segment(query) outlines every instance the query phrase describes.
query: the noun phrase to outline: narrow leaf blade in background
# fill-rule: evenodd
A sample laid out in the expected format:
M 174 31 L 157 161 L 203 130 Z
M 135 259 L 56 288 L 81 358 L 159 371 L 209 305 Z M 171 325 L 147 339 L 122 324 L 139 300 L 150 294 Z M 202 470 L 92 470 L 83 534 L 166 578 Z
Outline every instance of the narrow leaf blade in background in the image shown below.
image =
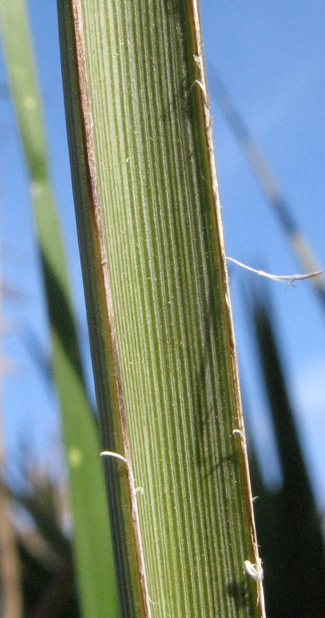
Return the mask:
M 31 188 L 39 247 L 41 256 L 53 345 L 53 371 L 62 411 L 62 425 L 69 466 L 70 482 L 70 493 L 74 525 L 74 545 L 79 583 L 82 612 L 85 617 L 108 616 L 116 618 L 117 612 L 115 581 L 106 512 L 103 477 L 99 455 L 100 450 L 95 419 L 89 404 L 82 372 L 80 355 L 74 316 L 71 301 L 63 246 L 55 204 L 49 176 L 44 127 L 42 121 L 42 110 L 35 69 L 24 0 L 0 0 L 1 32 L 11 88 L 21 137 L 31 183 Z
M 292 616 L 303 618 L 308 615 L 318 618 L 323 617 L 325 610 L 325 595 L 324 591 L 325 571 L 325 552 L 320 517 L 317 511 L 311 485 L 308 477 L 292 408 L 282 366 L 279 345 L 275 336 L 274 321 L 269 302 L 265 303 L 265 293 L 262 300 L 258 298 L 255 305 L 254 316 L 259 355 L 263 370 L 267 395 L 269 400 L 282 475 L 282 483 L 279 489 L 264 488 L 261 493 L 256 490 L 261 499 L 256 502 L 256 510 L 260 540 L 265 561 L 266 582 L 265 587 L 267 612 L 270 618 Z

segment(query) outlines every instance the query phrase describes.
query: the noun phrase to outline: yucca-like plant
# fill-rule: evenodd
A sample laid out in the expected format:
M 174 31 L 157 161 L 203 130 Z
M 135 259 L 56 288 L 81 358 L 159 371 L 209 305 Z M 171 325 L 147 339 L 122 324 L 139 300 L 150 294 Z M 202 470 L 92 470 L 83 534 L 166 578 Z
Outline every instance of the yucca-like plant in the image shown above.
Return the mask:
M 103 2 L 99 0 L 58 1 L 62 61 L 73 184 L 86 297 L 99 416 L 120 606 L 121 617 L 212 616 L 259 616 L 263 614 L 262 572 L 256 544 L 240 401 L 218 191 L 212 143 L 212 131 L 201 37 L 199 10 L 197 1 L 161 0 Z
M 59 0 L 58 7 L 68 130 L 78 228 L 88 313 L 104 463 L 121 617 L 264 616 L 261 563 L 258 554 L 247 465 L 246 445 L 241 409 L 220 210 L 212 140 L 212 130 L 201 38 L 199 11 L 197 1 L 165 0 L 145 1 Z M 109 565 L 108 523 L 104 517 L 96 426 L 86 395 L 62 249 L 49 178 L 39 96 L 30 52 L 23 0 L 1 0 L 1 23 L 9 73 L 30 176 L 52 333 L 54 374 L 62 408 L 63 430 L 69 464 L 72 505 L 75 528 L 74 542 L 83 616 L 116 616 L 115 596 L 106 583 L 112 580 Z
M 236 369 L 218 198 L 213 159 L 210 122 L 197 5 L 179 1 L 113 2 L 61 0 L 59 9 L 71 158 L 99 408 L 102 449 L 107 450 L 106 473 L 120 602 L 120 616 L 263 616 L 263 600 L 246 465 L 245 443 L 238 394 Z M 38 93 L 30 53 L 24 5 L 20 0 L 0 0 L 1 22 L 10 78 L 31 180 L 54 344 L 54 373 L 61 399 L 65 443 L 70 467 L 72 508 L 75 524 L 74 542 L 82 616 L 118 616 L 109 561 L 108 527 L 102 493 L 96 427 L 83 383 L 75 328 L 59 236 L 51 194 Z M 324 616 L 324 548 L 317 515 L 300 451 L 270 320 L 264 306 L 260 304 L 255 316 L 262 360 L 271 401 L 284 481 L 280 491 L 265 488 L 252 455 L 260 539 L 265 565 L 268 616 Z M 33 616 L 79 616 L 74 587 L 70 546 L 53 516 L 53 487 L 38 487 L 28 500 L 20 495 L 15 497 L 31 514 L 48 551 L 40 560 L 26 539 L 19 538 L 25 614 Z

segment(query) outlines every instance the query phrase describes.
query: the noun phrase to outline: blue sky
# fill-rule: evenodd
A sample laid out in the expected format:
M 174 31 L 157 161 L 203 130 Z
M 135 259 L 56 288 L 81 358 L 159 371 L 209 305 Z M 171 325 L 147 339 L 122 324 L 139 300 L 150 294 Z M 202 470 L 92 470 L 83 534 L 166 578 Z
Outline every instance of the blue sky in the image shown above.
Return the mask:
M 218 172 L 228 255 L 254 267 L 278 274 L 302 272 L 282 230 L 217 104 L 213 74 L 217 71 L 270 165 L 298 223 L 310 241 L 321 264 L 325 266 L 324 219 L 325 186 L 324 181 L 325 153 L 325 64 L 325 4 L 319 0 L 263 3 L 239 0 L 202 0 L 201 7 L 209 86 L 211 97 Z M 16 363 L 13 374 L 5 379 L 4 396 L 8 456 L 24 460 L 24 453 L 45 457 L 50 464 L 58 455 L 58 422 L 53 392 L 34 359 L 29 345 L 36 340 L 41 357 L 48 354 L 47 324 L 39 275 L 39 264 L 33 241 L 33 228 L 26 172 L 20 151 L 14 116 L 7 97 L 0 98 L 1 111 L 0 192 L 2 275 L 6 284 L 16 290 L 17 296 L 4 296 L 3 303 L 7 329 L 3 344 L 5 355 Z M 308 281 L 292 288 L 274 282 L 269 285 L 283 359 L 296 409 L 298 422 L 319 505 L 325 507 L 324 467 L 325 463 L 325 313 Z M 87 334 L 72 201 L 61 83 L 55 0 L 29 0 L 29 6 L 44 105 L 53 181 L 63 223 L 83 347 L 87 351 Z M 255 276 L 234 266 L 231 270 L 232 298 L 241 371 L 250 419 L 268 478 L 274 480 L 276 471 L 265 402 L 251 338 L 250 325 L 242 292 L 248 293 L 251 285 L 263 285 Z M 0 60 L 0 84 L 6 83 L 5 68 Z
M 269 164 L 297 222 L 311 243 L 321 265 L 325 265 L 324 228 L 324 197 L 325 129 L 324 50 L 325 7 L 322 2 L 274 2 L 270 3 L 213 1 L 205 0 L 202 13 L 208 74 L 214 118 L 214 135 L 226 240 L 227 254 L 249 265 L 278 274 L 288 274 L 302 271 L 275 216 L 265 198 L 247 161 L 217 106 L 213 81 L 214 71 L 218 72 Z M 287 288 L 278 283 L 271 283 L 272 303 L 292 397 L 296 405 L 297 420 L 319 503 L 325 504 L 324 472 L 325 458 L 325 399 L 324 312 L 309 283 L 299 283 L 296 288 Z M 272 448 L 261 386 L 253 371 L 254 357 L 241 289 L 244 284 L 264 285 L 253 275 L 231 269 L 233 307 L 242 379 L 257 443 L 263 456 L 265 472 L 272 478 L 274 474 Z

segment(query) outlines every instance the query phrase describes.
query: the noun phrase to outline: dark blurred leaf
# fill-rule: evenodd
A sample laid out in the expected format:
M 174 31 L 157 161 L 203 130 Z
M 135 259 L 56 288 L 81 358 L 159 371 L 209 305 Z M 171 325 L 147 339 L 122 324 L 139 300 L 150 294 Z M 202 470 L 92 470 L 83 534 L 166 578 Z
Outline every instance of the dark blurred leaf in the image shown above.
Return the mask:
M 254 315 L 258 347 L 263 370 L 268 399 L 269 399 L 283 478 L 283 484 L 279 490 L 261 489 L 260 480 L 258 491 L 260 497 L 255 506 L 259 542 L 262 548 L 261 552 L 264 563 L 267 618 L 305 618 L 309 617 L 321 618 L 325 617 L 325 564 L 324 545 L 319 518 L 305 465 L 292 409 L 287 389 L 271 318 L 270 303 L 259 301 L 256 305 Z

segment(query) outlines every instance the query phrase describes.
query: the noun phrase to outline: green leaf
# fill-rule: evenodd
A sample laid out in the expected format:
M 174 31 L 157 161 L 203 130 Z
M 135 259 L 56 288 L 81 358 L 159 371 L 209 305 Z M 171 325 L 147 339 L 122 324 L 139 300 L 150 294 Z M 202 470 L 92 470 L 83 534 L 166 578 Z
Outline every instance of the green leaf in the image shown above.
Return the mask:
M 258 562 L 240 401 L 219 204 L 197 2 L 178 0 L 70 1 L 58 0 L 60 32 L 68 130 L 77 218 L 103 447 L 125 458 L 125 462 L 108 455 L 105 464 L 122 617 L 213 616 L 263 616 L 262 588 L 244 571 L 244 561 Z M 144 492 L 135 494 L 133 476 Z
M 264 292 L 263 300 L 259 299 L 255 305 L 254 316 L 259 354 L 263 370 L 267 395 L 270 405 L 282 474 L 282 486 L 277 490 L 265 489 L 256 505 L 259 534 L 265 566 L 266 580 L 265 588 L 268 616 L 274 618 L 281 616 L 294 616 L 302 618 L 308 615 L 319 618 L 323 617 L 325 610 L 325 595 L 324 591 L 325 573 L 325 554 L 322 530 L 305 464 L 285 376 L 282 366 L 282 361 L 279 344 L 275 335 L 274 316 L 271 303 Z M 296 575 L 292 579 L 292 571 Z
M 0 11 L 2 36 L 12 95 L 17 115 L 18 126 L 29 172 L 39 247 L 41 256 L 53 345 L 53 371 L 61 406 L 63 432 L 69 465 L 70 481 L 70 492 L 74 524 L 74 546 L 76 557 L 83 615 L 90 618 L 97 616 L 117 616 L 114 575 L 106 510 L 103 476 L 99 455 L 100 449 L 95 419 L 89 404 L 83 377 L 74 314 L 71 301 L 63 246 L 55 204 L 49 177 L 44 127 L 42 120 L 42 110 L 24 0 L 0 0 Z

